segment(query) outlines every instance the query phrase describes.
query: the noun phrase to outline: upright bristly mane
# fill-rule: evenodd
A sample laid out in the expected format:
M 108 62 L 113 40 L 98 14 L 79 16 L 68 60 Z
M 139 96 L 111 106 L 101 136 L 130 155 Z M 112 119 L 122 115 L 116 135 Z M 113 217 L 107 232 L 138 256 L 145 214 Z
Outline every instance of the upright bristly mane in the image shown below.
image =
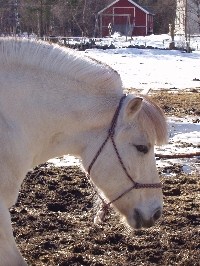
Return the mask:
M 146 95 L 141 95 L 139 96 L 143 98 L 143 104 L 139 114 L 140 119 L 145 127 L 148 128 L 148 132 L 154 136 L 156 144 L 159 145 L 166 144 L 166 143 L 168 139 L 168 132 L 166 120 L 165 116 L 163 112 L 159 106 L 149 97 Z
M 88 57 L 82 52 L 77 52 L 70 49 L 55 44 L 51 44 L 43 41 L 38 41 L 26 39 L 14 38 L 0 38 L 0 63 L 5 65 L 8 64 L 18 68 L 21 66 L 25 68 L 28 67 L 36 68 L 48 72 L 63 76 L 67 79 L 77 81 L 75 82 L 80 82 L 85 85 L 85 89 L 89 88 L 98 89 L 98 93 L 106 94 L 104 92 L 111 90 L 110 92 L 122 92 L 122 83 L 119 74 L 110 67 Z

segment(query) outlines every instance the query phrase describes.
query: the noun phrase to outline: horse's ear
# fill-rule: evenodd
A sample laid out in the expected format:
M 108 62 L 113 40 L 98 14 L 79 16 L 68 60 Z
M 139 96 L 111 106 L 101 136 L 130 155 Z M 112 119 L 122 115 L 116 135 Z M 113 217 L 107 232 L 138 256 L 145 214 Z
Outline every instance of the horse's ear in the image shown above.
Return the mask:
M 128 117 L 135 115 L 141 108 L 142 104 L 142 100 L 144 100 L 140 97 L 135 97 L 134 99 L 130 100 L 130 101 L 127 106 L 126 109 L 126 113 Z

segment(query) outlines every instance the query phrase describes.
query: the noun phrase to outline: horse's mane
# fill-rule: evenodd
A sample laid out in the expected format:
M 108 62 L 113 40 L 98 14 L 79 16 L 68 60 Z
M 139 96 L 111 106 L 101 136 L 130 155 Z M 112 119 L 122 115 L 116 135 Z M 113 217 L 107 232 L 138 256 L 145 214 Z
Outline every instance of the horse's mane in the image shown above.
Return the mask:
M 27 39 L 15 38 L 11 38 L 0 38 L 0 64 L 3 66 L 7 66 L 10 68 L 15 68 L 24 71 L 28 68 L 35 69 L 54 75 L 56 74 L 62 76 L 67 80 L 70 80 L 79 83 L 81 83 L 85 90 L 89 89 L 90 92 L 101 94 L 105 94 L 109 93 L 111 95 L 119 93 L 121 96 L 122 90 L 122 83 L 119 74 L 107 65 L 86 56 L 81 52 L 76 52 L 68 48 L 42 41 L 38 41 Z M 143 106 L 139 114 L 140 117 L 146 127 L 148 126 L 151 131 L 152 136 L 156 136 L 156 143 L 159 144 L 165 143 L 168 135 L 167 131 L 167 127 L 164 115 L 161 109 L 147 96 L 141 95 L 143 99 Z
M 47 42 L 27 39 L 15 38 L 11 38 L 0 38 L 0 60 L 1 64 L 8 64 L 18 68 L 19 66 L 32 68 L 36 68 L 39 70 L 61 75 L 67 79 L 84 84 L 86 88 L 98 88 L 99 93 L 111 90 L 111 92 L 122 92 L 122 83 L 119 74 L 110 67 L 105 64 L 99 62 L 88 57 L 82 52 L 77 52 L 65 47 L 60 46 L 56 44 L 51 44 Z
M 142 107 L 139 113 L 139 118 L 142 122 L 145 128 L 148 128 L 148 133 L 153 136 L 151 137 L 156 137 L 155 141 L 157 145 L 167 144 L 166 143 L 168 139 L 168 132 L 166 120 L 165 116 L 163 112 L 159 106 L 149 97 L 146 95 L 141 95 L 139 96 L 143 98 L 143 102 Z

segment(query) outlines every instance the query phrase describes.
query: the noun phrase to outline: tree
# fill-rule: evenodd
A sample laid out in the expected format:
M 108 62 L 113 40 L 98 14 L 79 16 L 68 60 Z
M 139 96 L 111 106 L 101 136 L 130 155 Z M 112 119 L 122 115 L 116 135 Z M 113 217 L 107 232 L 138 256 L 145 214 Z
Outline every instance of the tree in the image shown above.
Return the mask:
M 187 7 L 186 8 L 186 19 L 187 23 L 186 27 L 186 32 L 189 34 L 200 33 L 200 0 L 191 0 L 186 2 Z
M 176 15 L 176 0 L 140 0 L 137 2 L 151 11 L 151 12 L 155 14 L 154 21 L 154 32 L 155 34 L 159 34 L 168 33 L 169 31 L 169 24 L 174 24 L 174 20 Z
M 183 0 L 179 2 L 177 2 L 176 16 L 175 25 L 175 29 L 176 33 L 180 34 L 185 35 L 185 36 L 187 40 L 187 35 L 195 34 L 199 34 L 200 32 L 200 0 Z
M 1 0 L 0 3 L 0 17 L 1 15 L 0 25 L 1 33 L 7 34 L 8 32 L 14 34 L 15 32 L 16 23 L 15 18 L 14 2 L 12 1 Z

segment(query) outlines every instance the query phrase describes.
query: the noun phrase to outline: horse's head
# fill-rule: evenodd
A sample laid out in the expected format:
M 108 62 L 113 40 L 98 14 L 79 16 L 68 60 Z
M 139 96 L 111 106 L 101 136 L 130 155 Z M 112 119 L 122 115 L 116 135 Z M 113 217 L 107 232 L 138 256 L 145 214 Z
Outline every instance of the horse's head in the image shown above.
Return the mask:
M 105 196 L 120 213 L 124 216 L 127 223 L 133 228 L 150 227 L 154 225 L 155 221 L 159 219 L 162 213 L 163 199 L 161 185 L 157 171 L 154 150 L 155 142 L 159 145 L 164 143 L 167 138 L 167 128 L 164 116 L 160 108 L 148 98 L 143 96 L 141 97 L 129 95 L 127 97 L 123 97 L 115 114 L 107 139 L 106 139 L 89 167 L 89 172 L 91 172 L 91 177 L 96 186 L 102 191 Z

